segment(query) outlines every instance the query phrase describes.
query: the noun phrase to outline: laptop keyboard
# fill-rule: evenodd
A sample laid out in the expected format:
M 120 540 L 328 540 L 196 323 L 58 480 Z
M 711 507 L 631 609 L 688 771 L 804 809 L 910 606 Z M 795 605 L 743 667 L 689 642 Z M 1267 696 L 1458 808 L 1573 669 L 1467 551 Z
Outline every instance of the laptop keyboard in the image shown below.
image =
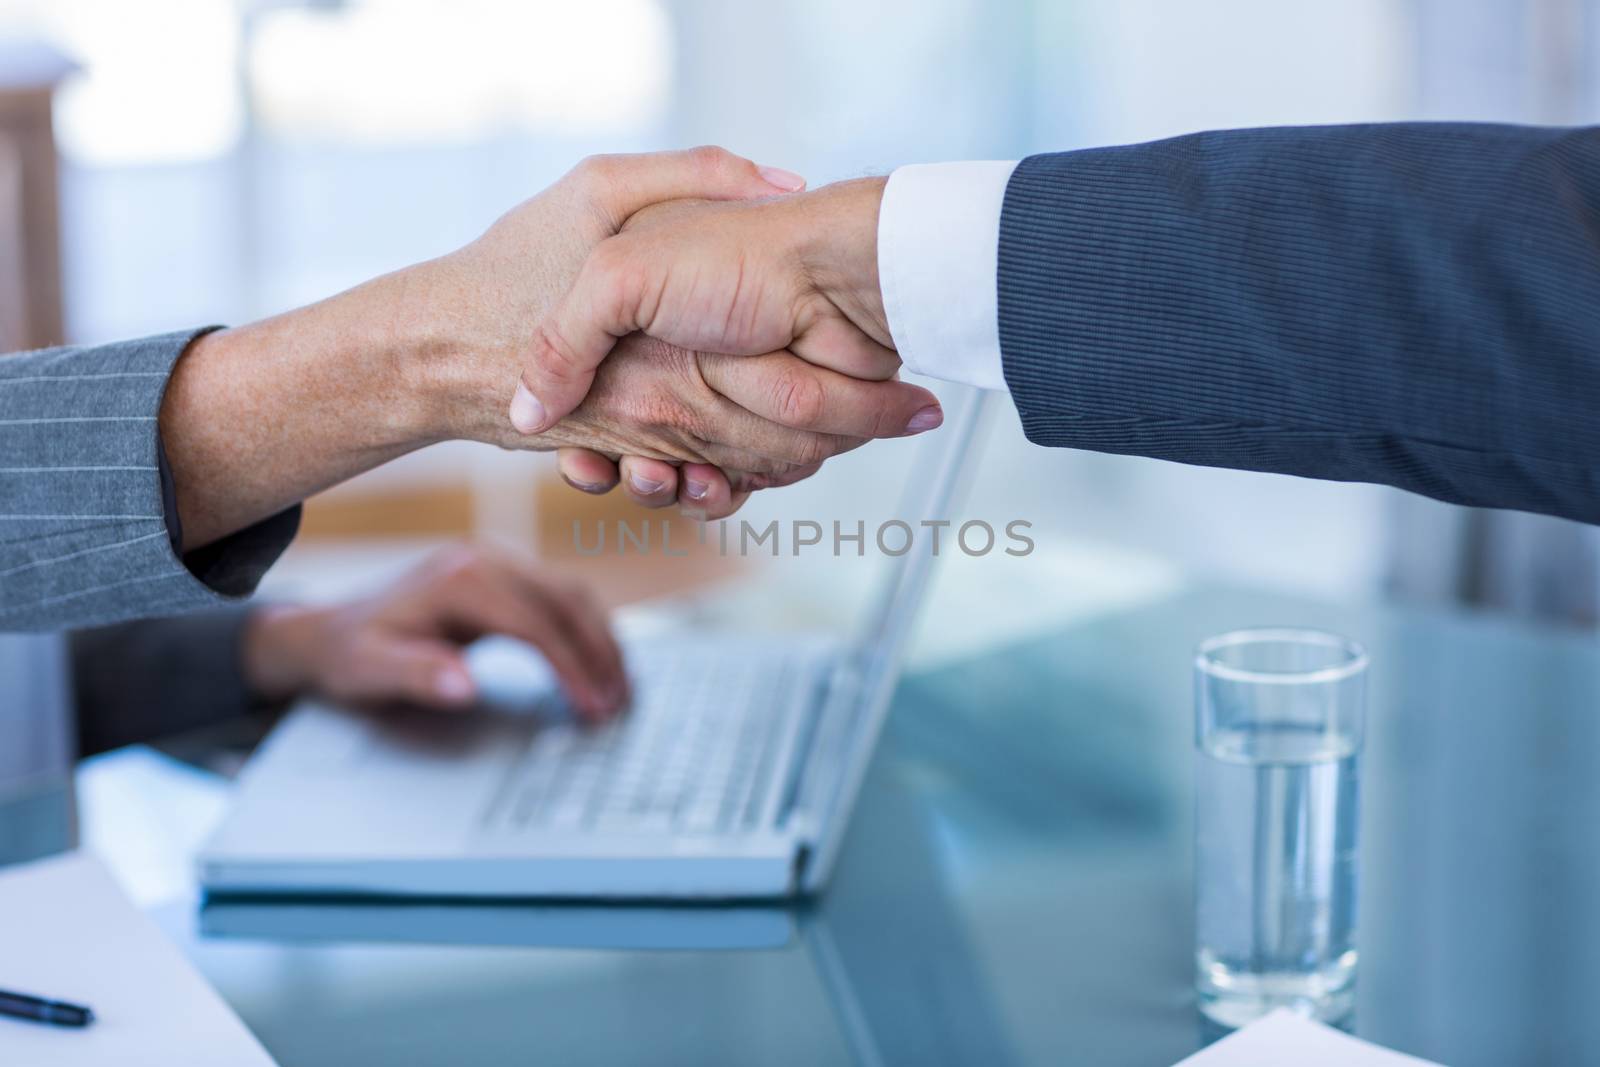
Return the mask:
M 727 833 L 755 827 L 774 775 L 786 724 L 796 711 L 810 707 L 792 699 L 795 685 L 814 686 L 817 676 L 803 661 L 754 656 L 657 659 L 635 680 L 633 708 L 619 720 L 598 728 L 562 725 L 540 731 L 502 783 L 485 815 L 485 826 L 502 829 L 670 833 Z

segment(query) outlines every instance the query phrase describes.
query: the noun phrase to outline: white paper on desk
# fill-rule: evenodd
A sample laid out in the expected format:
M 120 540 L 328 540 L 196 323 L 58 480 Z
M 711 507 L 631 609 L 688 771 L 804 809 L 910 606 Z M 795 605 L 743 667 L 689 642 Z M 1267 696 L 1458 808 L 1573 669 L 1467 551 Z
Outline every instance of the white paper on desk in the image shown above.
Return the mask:
M 1279 1009 L 1180 1062 L 1175 1067 L 1346 1067 L 1440 1067 L 1430 1061 L 1382 1048 L 1301 1016 L 1287 1009 Z
M 166 1067 L 189 1064 L 223 1067 L 273 1067 L 272 1059 L 223 1000 L 142 912 L 129 903 L 99 861 L 81 852 L 0 870 L 0 988 L 89 1006 L 96 1015 L 92 1025 L 78 1030 L 0 1016 L 0 1063 L 47 1067 L 86 1065 L 129 1067 Z

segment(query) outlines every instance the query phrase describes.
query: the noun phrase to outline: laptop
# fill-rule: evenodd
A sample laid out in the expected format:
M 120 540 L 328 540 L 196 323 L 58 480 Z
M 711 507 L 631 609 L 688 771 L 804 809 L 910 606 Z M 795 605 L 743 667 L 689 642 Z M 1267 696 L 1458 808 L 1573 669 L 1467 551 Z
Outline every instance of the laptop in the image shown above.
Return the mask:
M 935 562 L 929 538 L 918 536 L 909 551 L 887 560 L 885 583 L 860 632 L 849 639 L 770 637 L 695 630 L 625 646 L 633 679 L 634 706 L 614 723 L 588 728 L 554 714 L 369 716 L 307 703 L 290 712 L 243 769 L 232 811 L 199 856 L 201 885 L 210 893 L 641 900 L 775 899 L 815 893 L 828 881 L 897 681 L 901 658 Z M 898 516 L 919 532 L 921 519 L 947 518 L 982 414 L 982 393 L 966 390 L 945 399 L 946 425 L 921 442 L 916 478 Z M 537 656 L 504 643 L 472 653 L 486 689 L 502 688 L 520 653 L 536 673 Z
M 544 1059 L 554 1061 L 695 1063 L 707 1059 L 706 1044 L 720 1034 L 738 1041 L 740 1013 L 764 1009 L 762 1042 L 731 1047 L 720 1060 L 761 1063 L 768 1037 L 804 1019 L 808 1032 L 781 1058 L 794 1062 L 837 1059 L 829 1033 L 808 1031 L 826 1003 L 850 1063 L 1003 1066 L 1020 1062 L 939 845 L 939 834 L 916 791 L 890 775 L 870 775 L 851 824 L 871 848 L 846 850 L 829 892 L 814 902 L 752 901 L 707 907 L 689 903 L 383 899 L 208 895 L 199 911 L 202 937 L 249 944 L 264 982 L 252 990 L 254 1024 L 301 1018 L 306 1006 L 296 984 L 326 948 L 338 952 L 341 988 L 360 990 L 378 978 L 425 995 L 445 1033 L 471 1032 L 480 1048 L 516 1048 L 543 1019 L 574 1004 L 650 1005 L 621 1027 L 583 1027 L 584 1014 L 547 1040 Z M 540 949 L 579 949 L 586 954 L 533 963 Z M 586 953 L 616 953 L 599 969 Z M 442 967 L 429 945 L 448 950 L 449 967 Z M 670 961 L 631 954 L 671 951 Z M 581 1058 L 561 1053 L 581 1041 Z M 915 960 L 915 981 L 907 981 L 907 960 Z M 521 997 L 538 1002 L 531 1015 Z M 369 1012 L 361 1024 L 382 1023 Z

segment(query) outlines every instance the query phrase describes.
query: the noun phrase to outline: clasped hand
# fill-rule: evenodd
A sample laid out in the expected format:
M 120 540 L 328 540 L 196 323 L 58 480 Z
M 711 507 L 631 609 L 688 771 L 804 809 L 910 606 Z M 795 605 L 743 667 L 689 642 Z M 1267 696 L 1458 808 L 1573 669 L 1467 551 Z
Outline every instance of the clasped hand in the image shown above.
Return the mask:
M 590 243 L 565 290 L 537 320 L 510 407 L 510 422 L 526 447 L 560 446 L 562 475 L 577 488 L 598 494 L 622 483 L 631 497 L 648 506 L 680 505 L 706 519 L 731 513 L 752 489 L 788 484 L 814 472 L 824 460 L 872 439 L 919 433 L 941 424 L 938 400 L 926 390 L 893 380 L 900 366 L 887 329 L 877 282 L 875 227 L 882 182 L 870 179 L 780 196 L 756 165 L 716 148 L 590 160 L 562 181 L 581 187 L 612 234 Z M 534 200 L 457 255 L 510 261 Z M 685 186 L 699 182 L 699 197 L 683 197 Z

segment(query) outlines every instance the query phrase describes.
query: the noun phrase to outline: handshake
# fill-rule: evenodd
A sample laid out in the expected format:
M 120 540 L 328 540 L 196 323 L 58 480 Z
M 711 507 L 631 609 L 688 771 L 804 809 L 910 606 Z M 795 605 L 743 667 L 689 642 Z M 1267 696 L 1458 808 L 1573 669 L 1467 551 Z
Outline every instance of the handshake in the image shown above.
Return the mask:
M 450 411 L 473 414 L 473 422 L 442 431 L 514 448 L 559 449 L 562 478 L 584 492 L 605 493 L 618 486 L 645 507 L 678 506 L 698 518 L 720 518 L 735 511 L 752 490 L 789 484 L 811 475 L 827 459 L 872 439 L 920 433 L 939 426 L 944 416 L 932 392 L 894 380 L 901 363 L 893 348 L 878 285 L 876 227 L 883 180 L 865 178 L 806 192 L 801 178 L 707 146 L 682 152 L 588 158 L 548 190 L 509 212 L 475 243 L 422 267 L 420 298 L 436 310 L 420 321 L 448 324 L 453 340 L 429 356 L 430 374 L 457 398 Z
M 453 253 L 396 271 L 325 300 L 263 321 L 198 336 L 178 360 L 160 406 L 159 427 L 185 553 L 245 530 L 322 490 L 413 450 L 448 439 L 476 440 L 511 449 L 559 450 L 562 476 L 580 490 L 603 494 L 618 485 L 646 507 L 679 506 L 700 519 L 722 518 L 738 508 L 750 491 L 803 480 L 829 458 L 874 438 L 910 435 L 939 426 L 943 414 L 932 392 L 895 380 L 898 369 L 878 282 L 877 223 L 885 181 L 866 178 L 804 193 L 802 179 L 711 147 L 678 152 L 591 158 Z
M 1450 501 L 1597 521 L 1594 460 L 1571 444 L 1591 439 L 1600 329 L 1571 309 L 1596 306 L 1587 214 L 1570 189 L 1589 190 L 1600 153 L 1593 131 L 1409 125 L 1232 131 L 1005 161 L 938 164 L 804 192 L 802 179 L 714 149 L 590 159 L 461 249 L 262 322 L 0 359 L 0 417 L 15 464 L 1 493 L 15 530 L 0 540 L 0 628 L 41 629 L 178 609 L 249 589 L 293 534 L 297 502 L 410 451 L 452 438 L 559 452 L 562 475 L 577 488 L 722 518 L 755 489 L 795 482 L 866 439 L 917 434 L 943 421 L 934 394 L 895 380 L 903 358 L 931 376 L 1010 393 L 1030 442 L 1216 466 L 1395 486 Z M 1439 186 L 1424 202 L 1411 195 L 1417 173 Z

